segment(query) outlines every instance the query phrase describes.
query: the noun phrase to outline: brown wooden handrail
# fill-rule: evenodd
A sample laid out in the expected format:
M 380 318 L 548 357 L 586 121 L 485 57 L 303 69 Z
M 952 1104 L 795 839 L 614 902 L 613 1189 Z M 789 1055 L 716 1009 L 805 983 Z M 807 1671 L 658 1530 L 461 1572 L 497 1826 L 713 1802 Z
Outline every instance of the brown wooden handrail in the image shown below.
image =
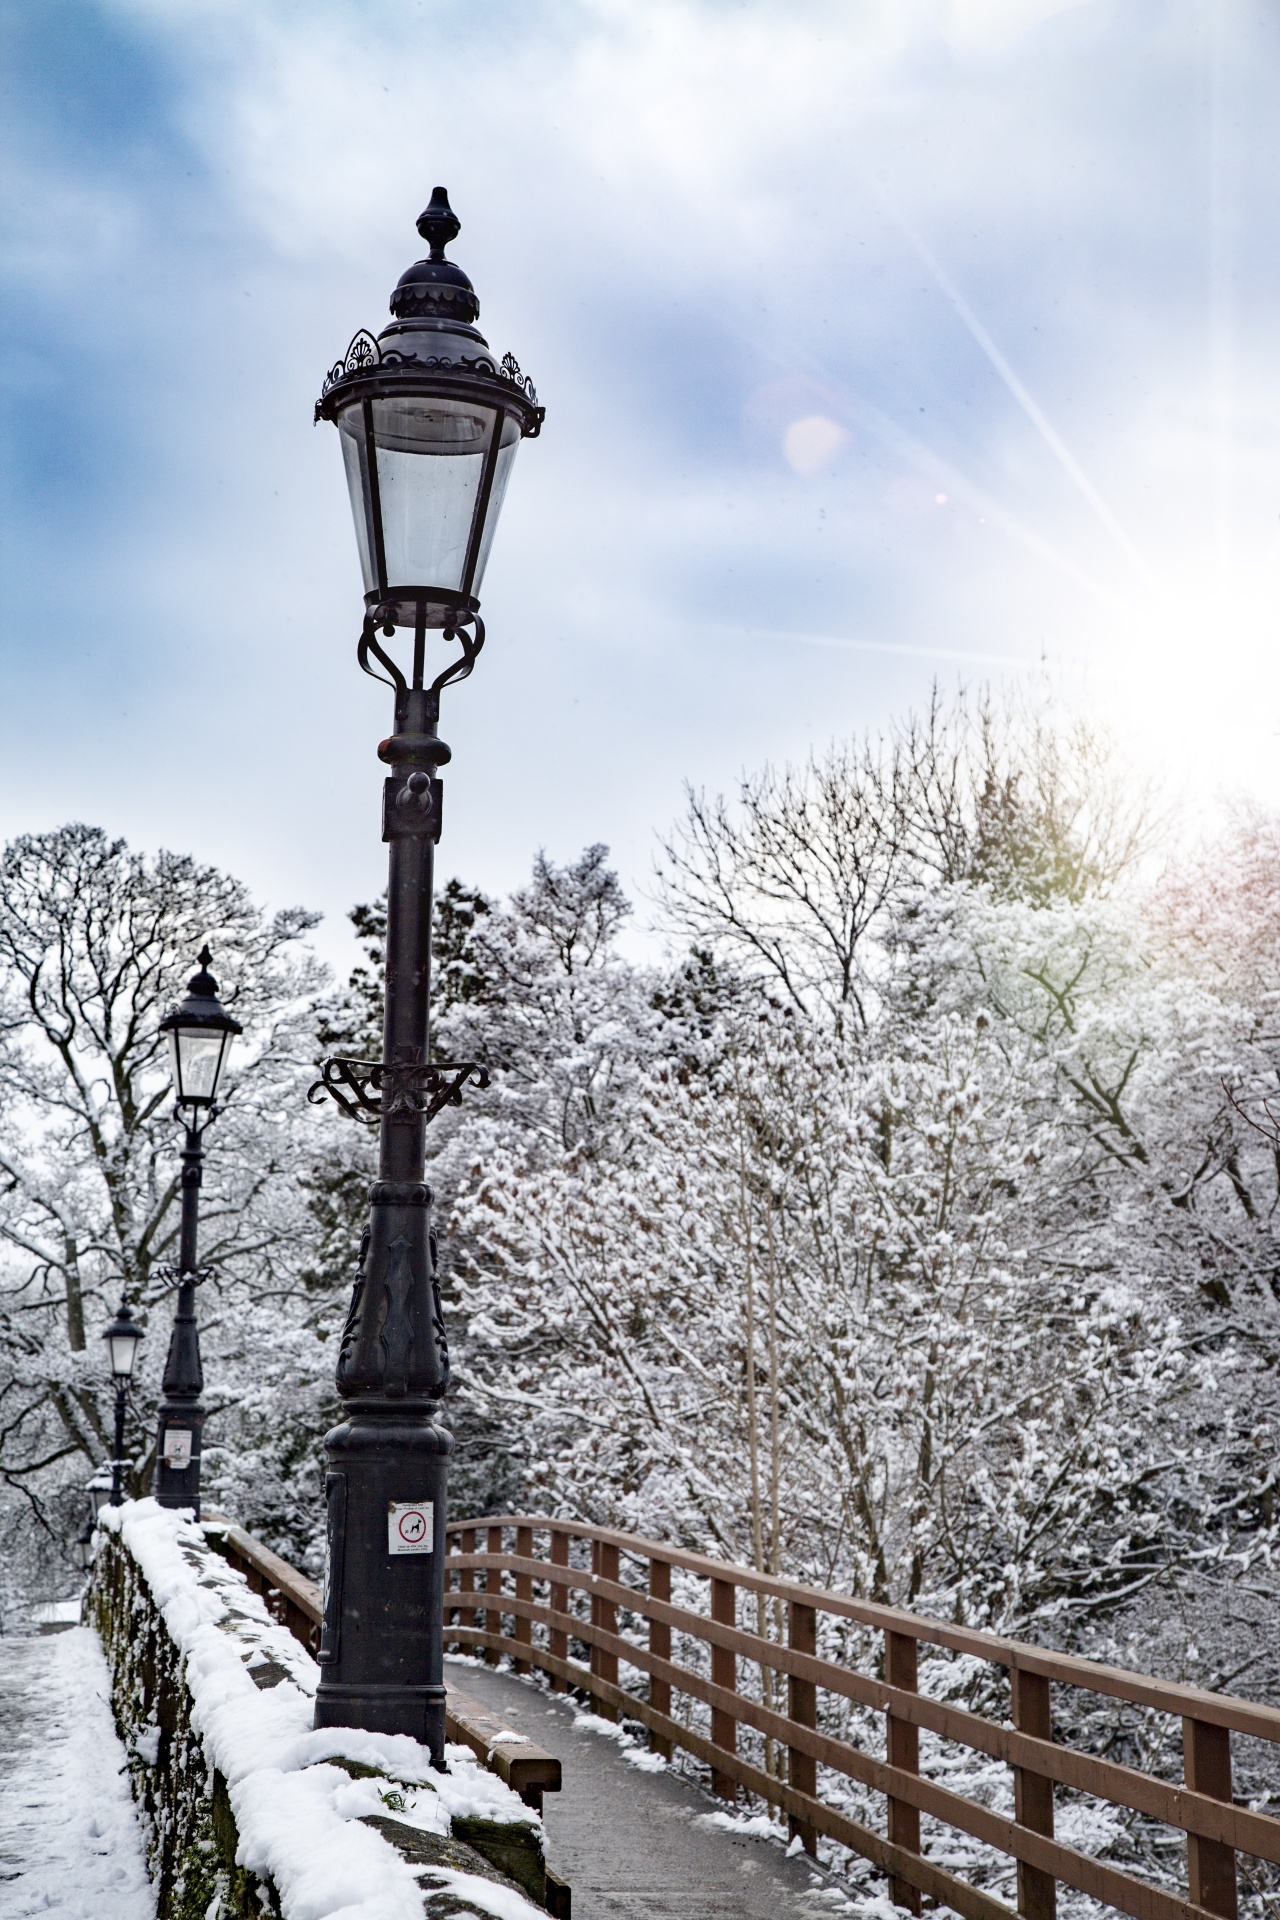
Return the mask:
M 615 1530 L 545 1516 L 503 1515 L 449 1526 L 445 1641 L 495 1657 L 503 1652 L 585 1692 L 610 1718 L 625 1715 L 649 1727 L 651 1746 L 668 1755 L 678 1745 L 709 1767 L 715 1792 L 732 1799 L 741 1787 L 782 1809 L 810 1853 L 820 1833 L 854 1849 L 889 1875 L 894 1898 L 918 1912 L 921 1893 L 972 1920 L 1008 1920 L 1009 1906 L 935 1863 L 921 1850 L 920 1815 L 929 1815 L 1012 1857 L 1018 1868 L 1018 1911 L 1029 1920 L 1052 1920 L 1059 1881 L 1140 1920 L 1186 1920 L 1210 1914 L 1236 1920 L 1236 1852 L 1280 1864 L 1280 1820 L 1232 1803 L 1230 1732 L 1280 1742 L 1280 1710 L 1131 1672 L 804 1585 Z M 1184 1785 L 1065 1746 L 1052 1735 L 1050 1682 L 1118 1698 L 1181 1718 L 1184 1736 Z M 1177 1894 L 1053 1838 L 1054 1783 L 1179 1828 L 1187 1836 L 1189 1892 Z M 915 1647 L 920 1641 L 978 1656 L 1011 1671 L 1013 1726 L 921 1695 L 915 1685 Z M 1015 1817 L 1011 1820 L 920 1774 L 917 1735 L 920 1727 L 1010 1765 L 1015 1777 Z M 885 1633 L 884 1680 L 818 1656 L 816 1622 L 823 1613 Z M 824 1691 L 886 1715 L 885 1761 L 821 1730 L 815 1704 Z M 817 1768 L 831 1769 L 884 1795 L 889 1809 L 887 1839 L 821 1800 Z M 790 1643 L 776 1641 L 737 1623 L 738 1588 L 786 1601 Z M 744 1660 L 789 1683 L 785 1711 L 740 1691 L 737 1667 Z M 675 1565 L 708 1582 L 708 1612 L 672 1603 L 670 1571 Z M 738 1727 L 750 1728 L 773 1747 L 776 1774 L 738 1753 Z M 672 1659 L 672 1631 L 704 1642 L 711 1656 L 703 1672 Z M 711 1737 L 681 1722 L 671 1704 L 680 1693 L 710 1709 Z M 620 1608 L 648 1624 L 647 1646 L 618 1632 Z M 620 1663 L 648 1678 L 647 1698 L 620 1684 Z M 570 1541 L 590 1542 L 591 1566 L 570 1566 Z M 622 1557 L 648 1568 L 642 1586 L 622 1580 Z M 590 1603 L 582 1614 L 569 1611 L 576 1592 Z M 589 1651 L 587 1662 L 570 1657 L 574 1641 Z

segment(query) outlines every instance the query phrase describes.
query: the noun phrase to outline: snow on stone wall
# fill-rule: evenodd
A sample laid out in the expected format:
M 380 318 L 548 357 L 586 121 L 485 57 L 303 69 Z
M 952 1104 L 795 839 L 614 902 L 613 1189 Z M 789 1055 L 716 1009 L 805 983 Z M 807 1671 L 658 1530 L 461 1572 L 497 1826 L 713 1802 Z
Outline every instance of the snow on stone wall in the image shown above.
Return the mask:
M 147 1499 L 104 1511 L 87 1612 L 101 1634 L 113 1675 L 113 1707 L 128 1753 L 162 1920 L 254 1920 L 272 1913 L 282 1920 L 407 1920 L 477 1913 L 503 1920 L 536 1920 L 539 1910 L 468 1847 L 449 1837 L 454 1817 L 522 1827 L 540 1861 L 541 1823 L 513 1792 L 461 1748 L 447 1749 L 448 1771 L 433 1773 L 427 1749 L 409 1737 L 310 1726 L 319 1670 L 308 1653 L 207 1541 L 198 1524 Z

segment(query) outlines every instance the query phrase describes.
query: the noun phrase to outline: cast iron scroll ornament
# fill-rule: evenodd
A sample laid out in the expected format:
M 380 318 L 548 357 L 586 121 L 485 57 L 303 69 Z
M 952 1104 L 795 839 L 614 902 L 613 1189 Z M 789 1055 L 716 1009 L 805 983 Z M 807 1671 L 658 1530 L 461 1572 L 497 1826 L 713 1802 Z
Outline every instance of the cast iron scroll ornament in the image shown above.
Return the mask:
M 461 1106 L 463 1086 L 471 1080 L 481 1092 L 490 1086 L 489 1070 L 479 1063 L 470 1062 L 398 1060 L 391 1066 L 335 1056 L 322 1063 L 320 1079 L 309 1088 L 308 1100 L 317 1105 L 330 1095 L 347 1115 L 363 1125 L 378 1125 L 385 1116 L 392 1121 L 413 1124 L 420 1118 L 429 1123 L 446 1106 Z
M 545 409 L 538 406 L 536 389 L 530 377 L 523 373 L 514 355 L 508 351 L 498 363 L 488 354 L 466 355 L 419 354 L 384 348 L 368 331 L 362 329 L 353 338 L 343 359 L 333 364 L 324 378 L 321 400 L 316 403 L 315 416 L 317 420 L 325 417 L 323 401 L 333 388 L 353 376 L 376 370 L 393 380 L 398 371 L 408 375 L 438 369 L 454 372 L 460 369 L 481 376 L 495 376 L 515 387 L 537 410 L 526 437 L 538 438 Z
M 164 1265 L 153 1269 L 154 1278 L 164 1285 L 176 1287 L 186 1282 L 196 1287 L 212 1279 L 215 1269 L 209 1266 L 184 1271 L 176 1265 Z
M 394 609 L 378 607 L 366 615 L 357 647 L 357 660 L 362 671 L 401 694 L 409 691 L 409 683 L 398 664 L 380 645 L 376 636 L 380 626 L 386 638 L 395 634 Z M 458 641 L 462 648 L 462 655 L 446 666 L 430 685 L 429 692 L 437 696 L 443 688 L 469 676 L 485 640 L 485 626 L 478 612 L 458 609 L 453 625 L 444 628 L 443 637 L 446 642 Z M 415 636 L 415 685 L 421 685 L 421 646 Z M 384 676 L 368 664 L 371 653 L 387 671 Z

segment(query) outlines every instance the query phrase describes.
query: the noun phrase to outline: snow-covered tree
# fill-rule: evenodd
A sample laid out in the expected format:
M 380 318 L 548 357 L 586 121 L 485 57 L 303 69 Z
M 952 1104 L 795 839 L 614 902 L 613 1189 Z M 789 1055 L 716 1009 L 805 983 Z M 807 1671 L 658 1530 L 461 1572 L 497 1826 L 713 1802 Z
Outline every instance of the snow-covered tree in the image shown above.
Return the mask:
M 205 1478 L 213 1492 L 223 1469 L 241 1486 L 253 1477 L 228 1466 L 237 1447 L 257 1454 L 255 1513 L 289 1503 L 279 1484 L 298 1443 L 273 1391 L 282 1377 L 314 1400 L 319 1343 L 298 1303 L 307 1196 L 299 1181 L 312 1122 L 304 1101 L 312 1047 L 308 1006 L 321 983 L 317 964 L 299 942 L 316 917 L 297 909 L 267 917 L 227 875 L 166 852 L 149 859 L 96 829 L 79 825 L 13 841 L 0 858 L 0 1469 L 5 1518 L 33 1548 L 61 1546 L 71 1530 L 67 1500 L 111 1450 L 111 1390 L 99 1333 L 123 1295 L 147 1329 L 130 1440 L 140 1482 L 148 1478 L 157 1383 L 167 1345 L 171 1296 L 164 1268 L 175 1258 L 178 1224 L 178 1131 L 159 1020 L 182 988 L 205 939 L 213 948 L 226 1002 L 246 1029 L 231 1066 L 223 1113 L 210 1133 L 201 1211 L 201 1258 L 214 1274 L 199 1296 L 211 1416 Z

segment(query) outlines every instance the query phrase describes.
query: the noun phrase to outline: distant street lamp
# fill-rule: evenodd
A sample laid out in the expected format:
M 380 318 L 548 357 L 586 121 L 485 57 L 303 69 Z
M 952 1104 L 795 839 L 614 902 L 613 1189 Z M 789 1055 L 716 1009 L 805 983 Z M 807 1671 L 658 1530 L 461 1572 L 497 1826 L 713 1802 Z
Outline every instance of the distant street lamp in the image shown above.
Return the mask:
M 89 1501 L 89 1515 L 75 1538 L 74 1549 L 77 1566 L 84 1572 L 90 1569 L 93 1559 L 92 1544 L 99 1516 L 103 1508 L 111 1499 L 113 1472 L 111 1463 L 104 1463 L 98 1467 L 84 1489 Z
M 315 415 L 338 426 L 365 586 L 365 619 L 356 655 L 362 669 L 395 689 L 395 730 L 377 751 L 391 771 L 383 791 L 383 839 L 389 843 L 384 1037 L 380 1062 L 328 1059 L 311 1096 L 331 1095 L 349 1117 L 381 1128 L 379 1170 L 338 1360 L 337 1387 L 348 1417 L 327 1436 L 328 1578 L 315 1723 L 411 1734 L 443 1765 L 445 1703 L 442 1626 L 448 1435 L 433 1419 L 449 1378 L 425 1172 L 425 1126 L 445 1104 L 459 1104 L 464 1082 L 488 1083 L 478 1063 L 431 1061 L 428 1035 L 433 857 L 442 819 L 439 769 L 452 755 L 437 735 L 440 690 L 470 673 L 484 640 L 478 593 L 517 446 L 540 431 L 544 411 L 512 356 L 497 360 L 474 325 L 480 308 L 469 278 L 443 254 L 460 229 L 442 187 L 416 223 L 431 252 L 403 274 L 391 298 L 392 323 L 376 338 L 360 332 L 326 379 Z M 426 640 L 429 629 L 461 651 L 426 685 Z M 378 641 L 401 629 L 414 636 L 408 676 Z
M 206 1275 L 198 1267 L 198 1212 L 202 1179 L 204 1130 L 217 1115 L 217 1096 L 233 1037 L 243 1031 L 217 1001 L 217 982 L 208 970 L 212 957 L 206 943 L 198 956 L 200 969 L 188 982 L 186 997 L 160 1022 L 160 1031 L 168 1035 L 177 1114 L 185 1129 L 181 1177 L 181 1217 L 175 1317 L 162 1383 L 163 1396 L 158 1418 L 155 1494 L 159 1505 L 169 1508 L 191 1508 L 199 1519 L 201 1446 L 205 1410 L 200 1399 L 203 1377 L 195 1312 L 195 1290 Z
M 74 1556 L 77 1569 L 82 1572 L 90 1572 L 93 1562 L 93 1549 L 94 1521 L 87 1520 L 76 1535 L 74 1543 Z
M 144 1336 L 142 1331 L 134 1322 L 126 1301 L 123 1297 L 116 1316 L 104 1331 L 102 1336 L 107 1345 L 110 1366 L 115 1388 L 115 1434 L 111 1489 L 111 1504 L 119 1507 L 123 1498 L 124 1442 L 127 1397 L 138 1345 Z
M 101 1510 L 110 1500 L 112 1477 L 111 1463 L 105 1463 L 96 1469 L 87 1486 L 92 1508 L 92 1519 L 95 1526 Z

